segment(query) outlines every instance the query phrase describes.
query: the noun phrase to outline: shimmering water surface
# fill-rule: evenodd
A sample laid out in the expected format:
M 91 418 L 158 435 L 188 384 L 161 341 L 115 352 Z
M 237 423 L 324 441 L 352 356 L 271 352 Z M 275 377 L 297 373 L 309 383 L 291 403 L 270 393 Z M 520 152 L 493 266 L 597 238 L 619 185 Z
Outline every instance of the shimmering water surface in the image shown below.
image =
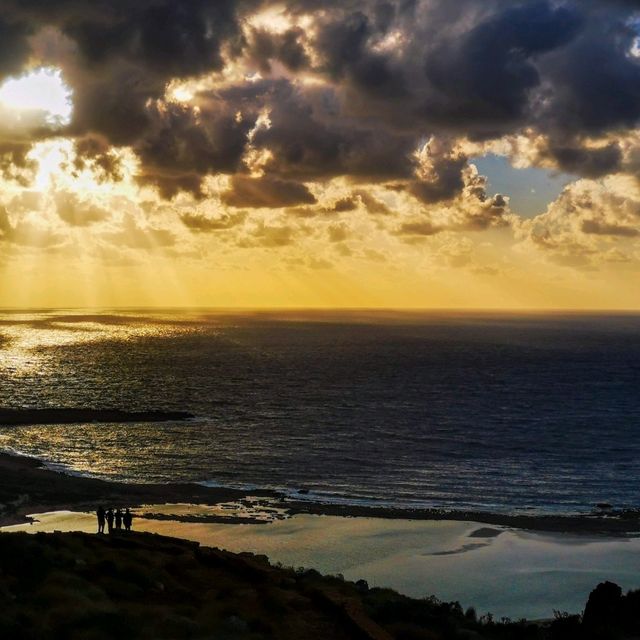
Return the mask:
M 198 416 L 188 423 L 0 427 L 0 447 L 44 458 L 78 472 L 131 481 L 194 480 L 226 485 L 310 490 L 310 499 L 499 510 L 590 511 L 598 501 L 628 507 L 640 505 L 640 316 L 495 316 L 484 314 L 315 314 L 113 313 L 43 312 L 0 315 L 0 405 L 12 407 L 104 407 L 187 410 Z

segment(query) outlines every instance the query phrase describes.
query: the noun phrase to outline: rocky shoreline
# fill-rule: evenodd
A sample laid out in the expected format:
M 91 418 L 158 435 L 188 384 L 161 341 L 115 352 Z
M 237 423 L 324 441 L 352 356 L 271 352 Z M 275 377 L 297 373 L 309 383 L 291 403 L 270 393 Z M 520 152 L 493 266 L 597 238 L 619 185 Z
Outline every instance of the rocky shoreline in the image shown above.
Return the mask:
M 98 504 L 135 507 L 152 504 L 174 504 L 181 503 L 215 505 L 244 499 L 249 495 L 247 491 L 185 483 L 181 484 L 128 484 L 70 475 L 47 469 L 41 461 L 0 452 L 0 525 L 18 524 L 26 521 L 29 514 L 60 510 L 93 511 Z M 633 536 L 640 535 L 640 512 L 612 510 L 585 515 L 520 515 L 429 509 L 399 509 L 325 504 L 292 499 L 273 491 L 250 491 L 251 496 L 264 497 L 270 499 L 270 506 L 282 510 L 289 516 L 303 514 L 412 520 L 463 521 L 535 531 Z M 199 522 L 233 522 L 233 518 L 212 515 L 200 517 Z

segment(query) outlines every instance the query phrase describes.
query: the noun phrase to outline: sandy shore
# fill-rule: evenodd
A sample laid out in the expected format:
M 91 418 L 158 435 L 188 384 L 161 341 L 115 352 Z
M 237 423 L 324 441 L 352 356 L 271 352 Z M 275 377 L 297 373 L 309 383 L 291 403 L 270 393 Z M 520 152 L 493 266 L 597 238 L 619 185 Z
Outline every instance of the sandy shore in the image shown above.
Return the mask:
M 27 521 L 27 514 L 60 510 L 93 511 L 99 504 L 136 507 L 146 504 L 183 503 L 213 505 L 245 499 L 248 494 L 244 491 L 225 488 L 214 488 L 196 484 L 127 484 L 68 475 L 47 469 L 40 460 L 0 453 L 0 502 L 2 506 L 0 525 L 16 524 Z M 640 534 L 640 511 L 631 511 L 575 516 L 545 515 L 514 515 L 429 509 L 397 509 L 323 504 L 291 499 L 272 491 L 252 491 L 251 495 L 270 499 L 272 507 L 282 509 L 290 515 L 302 514 L 411 520 L 472 522 L 534 531 L 618 535 L 626 536 Z M 226 516 L 206 516 L 203 522 L 227 522 Z

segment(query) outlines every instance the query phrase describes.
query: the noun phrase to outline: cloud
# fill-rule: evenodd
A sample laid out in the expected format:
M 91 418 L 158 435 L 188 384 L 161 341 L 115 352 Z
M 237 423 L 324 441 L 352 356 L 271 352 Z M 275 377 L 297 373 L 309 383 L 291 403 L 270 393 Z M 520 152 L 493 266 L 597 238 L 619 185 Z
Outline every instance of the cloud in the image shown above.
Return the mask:
M 391 215 L 391 211 L 387 205 L 376 198 L 365 190 L 356 190 L 353 195 L 358 198 L 369 213 L 375 215 Z
M 77 195 L 67 192 L 58 192 L 55 197 L 56 210 L 59 217 L 65 222 L 71 226 L 80 227 L 85 227 L 105 220 L 110 217 L 110 212 L 106 209 L 88 201 L 82 201 Z
M 391 61 L 390 56 L 377 52 L 368 46 L 374 36 L 380 31 L 381 25 L 375 25 L 374 16 L 370 16 L 360 11 L 356 11 L 346 15 L 340 20 L 320 20 L 315 47 L 321 59 L 320 68 L 334 80 L 344 79 L 357 90 L 374 97 L 379 97 L 399 99 L 408 96 L 408 91 L 402 68 L 395 67 Z
M 9 238 L 12 234 L 14 230 L 11 224 L 6 208 L 0 206 L 0 234 L 4 240 L 5 239 Z
M 200 196 L 203 176 L 221 173 L 232 174 L 239 170 L 242 158 L 247 148 L 247 135 L 253 125 L 236 117 L 222 101 L 211 99 L 197 109 L 184 105 L 160 102 L 149 108 L 148 113 L 153 116 L 153 122 L 149 127 L 147 135 L 134 146 L 143 166 L 139 176 L 140 183 L 156 185 L 164 197 L 170 198 L 180 191 L 188 191 Z
M 409 185 L 409 192 L 424 204 L 430 204 L 452 199 L 460 193 L 464 187 L 464 171 L 468 163 L 468 158 L 462 153 L 452 148 L 450 144 L 433 139 L 417 152 L 416 157 L 417 166 L 416 173 L 418 179 Z
M 222 195 L 223 202 L 230 206 L 240 208 L 248 207 L 259 208 L 278 208 L 309 204 L 314 204 L 318 201 L 304 184 L 267 177 L 257 179 L 235 176 L 232 181 L 230 190 Z
M 447 39 L 436 47 L 427 57 L 425 67 L 426 76 L 436 91 L 426 99 L 425 111 L 433 111 L 438 119 L 451 127 L 458 123 L 472 125 L 475 135 L 493 137 L 526 120 L 532 91 L 541 85 L 542 79 L 536 64 L 537 58 L 568 43 L 576 36 L 582 21 L 578 12 L 566 7 L 553 8 L 549 2 L 529 2 L 506 8 L 479 22 L 457 39 Z
M 633 5 L 628 3 L 568 2 L 561 5 L 542 0 L 507 3 L 496 0 L 460 0 L 454 12 L 446 0 L 327 2 L 318 10 L 317 4 L 292 0 L 281 3 L 253 0 L 194 0 L 186 4 L 165 0 L 95 0 L 89 9 L 72 0 L 30 1 L 7 0 L 0 28 L 0 74 L 23 70 L 32 48 L 47 64 L 60 65 L 74 93 L 74 119 L 67 132 L 74 136 L 99 135 L 111 145 L 132 145 L 141 160 L 141 182 L 156 186 L 167 199 L 184 190 L 202 196 L 201 182 L 206 175 L 242 173 L 241 161 L 250 143 L 274 154 L 267 172 L 282 179 L 313 181 L 338 176 L 380 181 L 409 178 L 413 170 L 411 157 L 425 135 L 458 135 L 480 140 L 515 134 L 527 127 L 561 141 L 550 151 L 560 166 L 586 176 L 602 175 L 617 162 L 615 145 L 590 152 L 581 144 L 585 135 L 634 126 L 640 114 L 638 64 L 630 53 L 636 35 L 629 22 Z M 461 158 L 439 165 L 440 179 L 416 183 L 411 189 L 425 202 L 444 200 L 460 185 Z M 197 90 L 189 105 L 167 101 L 165 93 L 170 81 L 206 78 L 209 90 Z M 272 27 L 268 21 L 254 23 L 254 16 L 276 6 L 285 27 Z M 270 110 L 271 125 L 249 135 L 260 110 Z M 51 29 L 59 36 L 47 39 L 47 46 L 36 46 Z
M 292 227 L 286 225 L 270 224 L 261 221 L 247 236 L 239 241 L 238 245 L 243 248 L 259 247 L 266 248 L 281 248 L 293 244 L 295 233 Z
M 590 178 L 597 178 L 619 171 L 622 159 L 622 152 L 617 142 L 612 142 L 597 148 L 591 148 L 580 145 L 580 141 L 575 141 L 571 144 L 561 145 L 550 143 L 548 149 L 549 156 L 556 162 L 559 169 L 568 173 Z
M 22 142 L 0 142 L 0 174 L 6 181 L 14 181 L 24 187 L 29 187 L 33 180 L 38 164 L 29 158 L 29 153 L 31 148 L 30 144 Z
M 631 238 L 640 236 L 640 228 L 622 225 L 602 223 L 596 220 L 583 220 L 581 227 L 583 233 L 588 234 L 601 235 L 606 236 L 631 237 Z
M 423 181 L 410 184 L 409 191 L 419 202 L 425 205 L 418 215 L 411 215 L 408 220 L 403 221 L 394 233 L 398 235 L 417 238 L 436 235 L 445 231 L 471 231 L 478 232 L 490 229 L 510 226 L 514 217 L 510 210 L 508 198 L 500 194 L 490 197 L 487 193 L 487 179 L 479 174 L 475 166 L 468 164 L 466 157 L 455 156 L 451 161 L 451 154 L 447 151 L 442 162 L 447 166 L 459 162 L 462 167 L 459 177 L 457 167 L 455 173 L 455 188 L 451 188 L 447 194 L 447 198 L 441 197 L 433 201 L 423 199 L 415 191 L 415 184 L 428 184 L 422 169 Z M 432 169 L 432 152 L 427 154 L 419 153 L 422 164 L 427 163 L 427 171 L 432 177 L 430 184 L 436 186 L 442 179 L 442 174 Z M 444 185 L 438 192 L 443 193 Z
M 224 214 L 217 217 L 213 218 L 197 213 L 187 212 L 180 215 L 181 222 L 192 231 L 198 233 L 207 233 L 228 230 L 242 224 L 246 219 L 247 215 L 244 211 L 234 214 Z
M 141 224 L 140 220 L 130 214 L 126 214 L 123 219 L 121 227 L 118 231 L 105 233 L 101 236 L 112 244 L 121 247 L 128 247 L 134 249 L 141 249 L 147 251 L 153 251 L 165 249 L 175 246 L 176 242 L 176 235 L 170 230 Z
M 28 58 L 30 51 L 28 40 L 28 36 L 32 34 L 32 28 L 28 23 L 18 19 L 11 19 L 10 14 L 0 18 L 0 78 L 4 78 L 8 76 L 19 72 Z
M 588 24 L 579 37 L 566 50 L 551 56 L 544 67 L 548 80 L 553 85 L 554 97 L 542 114 L 547 120 L 546 127 L 552 127 L 561 133 L 575 132 L 594 135 L 619 128 L 634 128 L 640 116 L 640 64 L 630 53 L 636 35 L 628 25 L 628 16 L 602 6 L 599 11 L 594 11 Z
M 51 233 L 44 244 L 97 227 L 100 240 L 139 249 L 200 247 L 217 240 L 248 247 L 284 247 L 321 238 L 337 255 L 350 233 L 359 256 L 365 253 L 359 242 L 380 246 L 414 242 L 426 247 L 425 238 L 511 228 L 521 244 L 538 255 L 567 264 L 594 265 L 603 256 L 629 256 L 638 231 L 636 185 L 640 156 L 640 59 L 637 53 L 637 3 L 596 0 L 456 0 L 326 0 L 273 0 L 93 0 L 5 0 L 0 25 L 0 79 L 40 66 L 58 67 L 74 94 L 72 123 L 56 131 L 40 126 L 37 113 L 18 131 L 9 113 L 0 127 L 0 172 L 9 186 L 1 232 L 6 242 L 24 242 Z M 470 163 L 475 151 L 499 150 L 517 166 L 535 166 L 580 177 L 543 215 L 531 220 L 517 219 L 510 210 L 508 194 L 495 194 Z M 52 209 L 43 220 L 10 204 L 14 190 L 45 191 Z M 53 156 L 31 152 L 43 139 L 54 145 L 62 138 L 72 146 L 58 165 L 64 179 L 47 168 Z M 106 194 L 111 189 L 132 204 L 117 211 Z M 145 218 L 137 216 L 146 201 L 152 202 Z
M 78 138 L 75 143 L 75 157 L 73 163 L 73 167 L 75 171 L 80 172 L 88 169 L 94 172 L 99 182 L 117 182 L 123 179 L 123 172 L 122 159 L 114 149 L 113 150 L 106 139 L 95 136 L 88 136 L 83 138 Z
M 96 0 L 89 9 L 69 0 L 26 2 L 7 0 L 1 29 L 6 73 L 21 69 L 29 54 L 29 36 L 52 27 L 71 43 L 60 61 L 76 95 L 75 131 L 98 131 L 116 143 L 133 143 L 144 137 L 155 116 L 147 112 L 149 102 L 163 98 L 167 81 L 223 73 L 232 64 L 251 72 L 282 74 L 272 66 L 275 61 L 290 74 L 311 74 L 320 82 L 300 89 L 304 94 L 335 91 L 338 102 L 348 95 L 355 111 L 367 107 L 376 125 L 373 130 L 388 133 L 410 127 L 414 140 L 419 129 L 442 127 L 475 136 L 499 135 L 523 124 L 567 127 L 601 125 L 628 123 L 636 116 L 637 65 L 628 54 L 635 34 L 627 27 L 633 6 L 623 3 L 569 2 L 560 7 L 548 1 L 531 0 L 513 4 L 492 0 L 460 0 L 454 12 L 446 0 L 419 0 L 393 3 L 368 0 L 362 2 L 324 3 L 320 12 L 316 4 L 289 0 L 283 3 L 234 0 L 194 0 L 186 4 L 165 0 L 118 1 Z M 252 15 L 273 6 L 280 6 L 290 26 L 280 31 L 252 26 Z M 575 105 L 582 116 L 571 122 L 558 118 L 563 113 L 576 113 L 566 107 Z M 616 101 L 600 106 L 611 85 L 616 86 Z M 275 105 L 290 111 L 280 94 Z M 228 96 L 235 109 L 242 105 Z M 585 65 L 585 58 L 599 62 Z
M 333 224 L 328 229 L 328 233 L 329 241 L 333 243 L 343 242 L 343 241 L 347 240 L 350 234 L 347 225 L 343 224 Z
M 423 221 L 409 222 L 401 225 L 400 230 L 400 235 L 425 236 L 429 236 L 436 235 L 444 230 L 443 228 L 435 226 L 432 222 L 427 220 Z
M 272 71 L 272 63 L 276 61 L 281 63 L 289 70 L 295 72 L 309 68 L 311 62 L 304 45 L 305 33 L 303 29 L 296 27 L 287 30 L 283 33 L 273 33 L 263 29 L 252 29 L 249 38 L 250 43 L 248 53 L 249 59 L 262 72 L 268 73 Z
M 15 245 L 26 247 L 45 249 L 61 246 L 65 240 L 64 236 L 58 233 L 47 224 L 38 221 L 31 218 L 21 218 L 16 221 L 12 221 L 6 208 L 0 206 L 0 240 Z
M 357 198 L 353 197 L 345 197 L 336 201 L 328 210 L 329 211 L 335 213 L 341 213 L 353 211 L 357 209 L 359 204 Z
M 516 226 L 516 232 L 524 244 L 540 252 L 554 262 L 579 268 L 593 269 L 608 261 L 612 255 L 628 255 L 640 248 L 640 190 L 631 178 L 609 178 L 604 181 L 581 180 L 567 187 L 556 201 L 550 205 L 545 213 L 530 220 L 520 221 Z

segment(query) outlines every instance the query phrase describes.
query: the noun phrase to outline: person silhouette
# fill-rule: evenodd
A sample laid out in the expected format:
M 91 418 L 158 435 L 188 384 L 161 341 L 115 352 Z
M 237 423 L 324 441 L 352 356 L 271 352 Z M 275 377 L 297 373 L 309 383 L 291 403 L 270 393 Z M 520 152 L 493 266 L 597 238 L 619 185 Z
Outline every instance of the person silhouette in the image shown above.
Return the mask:
M 114 517 L 114 513 L 112 508 L 109 508 L 106 513 L 106 519 L 107 523 L 108 533 L 112 533 L 113 529 Z
M 96 512 L 98 524 L 98 534 L 104 534 L 105 524 L 105 511 L 103 507 L 99 506 Z
M 122 512 L 120 508 L 118 508 L 115 513 L 115 526 L 116 530 L 121 530 L 122 528 Z
M 126 531 L 130 531 L 131 530 L 132 522 L 133 517 L 129 509 L 128 507 L 123 515 L 123 523 Z

